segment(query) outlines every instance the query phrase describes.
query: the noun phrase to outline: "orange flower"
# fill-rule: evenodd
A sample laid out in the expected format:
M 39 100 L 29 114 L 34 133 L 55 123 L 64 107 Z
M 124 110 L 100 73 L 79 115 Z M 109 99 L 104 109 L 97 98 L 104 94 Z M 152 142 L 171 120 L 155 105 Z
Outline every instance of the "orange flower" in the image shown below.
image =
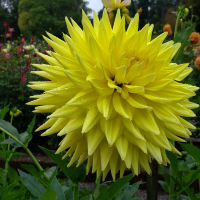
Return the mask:
M 168 32 L 168 36 L 172 35 L 171 25 L 170 24 L 166 24 L 163 28 L 163 32 Z
M 141 15 L 143 11 L 142 7 L 140 7 L 140 9 L 136 12 L 140 15 Z
M 200 40 L 200 36 L 199 33 L 195 32 L 192 32 L 189 38 L 190 40 L 193 44 L 193 45 L 197 44 Z
M 200 69 L 200 55 L 198 55 L 195 61 L 195 67 L 198 69 Z

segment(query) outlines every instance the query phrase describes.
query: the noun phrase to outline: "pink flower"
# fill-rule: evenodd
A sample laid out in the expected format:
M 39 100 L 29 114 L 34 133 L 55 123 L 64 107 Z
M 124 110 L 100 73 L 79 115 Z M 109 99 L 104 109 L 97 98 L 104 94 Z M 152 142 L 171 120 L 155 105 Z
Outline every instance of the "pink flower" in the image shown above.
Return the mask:
M 23 36 L 21 41 L 22 45 L 24 43 L 26 38 Z
M 30 45 L 34 43 L 35 37 L 32 37 L 30 43 Z
M 37 53 L 35 51 L 33 54 L 33 57 L 37 57 Z
M 24 73 L 24 74 L 29 71 L 30 71 L 30 67 L 29 66 L 25 66 L 23 69 L 22 73 Z
M 8 25 L 8 32 L 13 33 L 11 32 L 15 32 L 14 28 L 10 28 Z
M 0 53 L 2 49 L 2 45 L 0 43 Z
M 22 85 L 25 81 L 25 73 L 21 72 L 21 83 Z
M 199 53 L 200 49 L 200 45 L 197 49 L 195 49 L 193 53 L 195 54 Z
M 24 48 L 23 51 L 24 55 L 25 54 L 27 53 L 27 49 Z
M 8 52 L 3 54 L 3 58 L 10 59 L 11 58 L 11 54 L 12 53 Z
M 16 49 L 18 54 L 20 55 L 22 52 L 22 46 L 20 46 L 20 47 Z
M 48 55 L 46 51 L 44 50 L 41 52 L 46 55 Z
M 8 38 L 10 37 L 11 38 L 12 37 L 12 33 L 11 32 L 7 32 L 5 35 L 7 39 Z

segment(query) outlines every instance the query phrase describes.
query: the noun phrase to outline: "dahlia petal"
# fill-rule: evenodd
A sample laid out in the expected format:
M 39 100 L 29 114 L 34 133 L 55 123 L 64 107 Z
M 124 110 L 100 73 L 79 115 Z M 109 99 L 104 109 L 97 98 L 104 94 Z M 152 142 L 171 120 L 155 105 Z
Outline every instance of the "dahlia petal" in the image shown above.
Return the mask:
M 131 21 L 127 30 L 127 34 L 126 32 L 127 38 L 129 38 L 134 35 L 134 34 L 138 32 L 139 19 L 139 15 L 137 12 L 136 15 L 134 17 Z
M 112 156 L 113 148 L 114 147 L 109 147 L 107 142 L 108 141 L 104 140 L 100 143 L 100 147 L 101 163 L 101 169 L 102 171 L 105 170 L 105 169 L 108 164 L 110 160 L 111 154 Z
M 101 125 L 103 132 L 104 132 L 109 146 L 112 146 L 115 142 L 118 137 L 122 134 L 122 130 L 121 129 L 122 127 L 121 116 L 117 115 L 112 119 L 108 120 L 103 120 L 101 121 L 102 125 Z
M 135 154 L 135 152 L 132 156 L 132 146 L 134 145 L 129 145 L 128 148 L 128 153 L 126 153 L 126 158 L 124 160 L 125 163 L 127 168 L 130 169 L 131 169 L 132 159 L 132 158 Z
M 126 137 L 129 142 L 135 145 L 139 148 L 145 153 L 147 153 L 146 141 L 142 140 L 141 140 L 137 138 L 127 130 L 124 131 L 124 136 Z
M 135 119 L 136 124 L 142 129 L 153 133 L 157 135 L 161 134 L 160 133 L 159 129 L 154 119 L 154 118 L 150 112 L 151 111 L 147 111 L 143 109 L 140 109 L 140 111 L 137 109 L 136 108 L 135 114 L 137 117 L 137 119 Z
M 146 172 L 150 175 L 151 174 L 151 170 L 149 166 L 148 159 L 148 155 L 144 153 L 141 151 L 139 151 L 139 158 L 140 156 L 139 162 L 140 164 Z
M 126 118 L 132 119 L 132 115 L 131 111 L 128 106 L 128 104 L 125 100 L 121 98 L 119 93 L 117 92 L 115 92 L 113 96 L 113 106 L 114 104 L 115 111 L 121 115 Z
M 71 132 L 66 135 L 62 141 L 61 140 L 60 146 L 56 152 L 56 154 L 60 154 L 59 153 L 74 145 L 81 139 L 83 138 L 83 137 L 80 130 L 76 130 L 76 131 Z
M 190 74 L 193 70 L 190 66 L 189 68 L 187 68 L 174 80 L 181 81 Z
M 97 94 L 99 95 L 106 96 L 111 95 L 114 91 L 114 89 L 109 87 L 108 86 L 106 81 L 102 81 L 102 80 L 91 78 L 87 78 L 87 82 L 88 81 L 90 82 L 92 87 Z
M 187 142 L 181 138 L 178 137 L 166 129 L 165 131 L 166 137 L 174 141 L 181 142 Z
M 81 115 L 75 119 L 71 119 L 67 124 L 66 126 L 66 123 L 64 129 L 66 134 L 67 133 L 77 130 L 76 129 L 82 128 L 81 127 L 83 126 L 85 118 L 85 114 L 83 114 Z
M 122 84 L 127 82 L 126 77 L 126 71 L 127 67 L 125 66 L 120 66 L 122 67 L 115 68 L 116 75 L 115 76 L 115 80 L 118 84 Z
M 47 130 L 42 134 L 40 135 L 42 136 L 46 136 L 51 135 L 58 132 L 65 127 L 65 126 L 68 121 L 68 120 L 64 118 L 61 118 L 57 119 L 57 120 L 52 127 Z
M 62 158 L 63 159 L 64 159 L 69 156 L 75 151 L 77 146 L 75 145 L 71 147 L 70 148 L 67 152 Z
M 76 166 L 77 167 L 78 167 L 84 162 L 88 155 L 86 150 L 80 157 Z
M 185 107 L 189 109 L 194 109 L 199 107 L 199 105 L 195 103 L 191 102 L 188 100 L 183 100 L 185 101 L 181 101 L 180 104 Z
M 158 80 L 150 83 L 144 88 L 151 91 L 157 91 L 162 89 L 172 82 L 172 80 L 167 79 L 163 79 L 159 81 Z
M 82 108 L 87 108 L 85 109 L 96 107 L 96 103 L 97 97 L 96 93 L 94 92 L 90 89 L 86 89 L 84 90 L 79 93 L 66 104 L 70 105 L 75 106 Z
M 138 138 L 138 139 L 146 141 L 145 139 L 141 134 L 137 126 L 134 124 L 133 123 L 131 120 L 124 118 L 123 119 L 123 123 L 129 132 L 130 131 L 134 136 L 134 137 Z
M 111 24 L 109 20 L 108 14 L 106 9 L 103 10 L 102 21 L 105 28 L 104 32 L 105 31 L 107 33 L 108 43 L 109 45 L 109 40 L 110 40 L 113 34 L 112 33 L 112 29 Z M 100 39 L 100 34 L 99 37 Z
M 96 127 L 93 127 L 90 131 L 86 133 L 87 142 L 88 146 L 88 155 L 91 156 L 99 145 L 102 140 L 104 137 L 104 135 L 99 126 L 94 126 Z
M 138 78 L 136 78 L 131 81 L 131 85 L 145 86 L 149 83 L 154 81 L 156 76 L 156 73 L 152 73 Z
M 31 74 L 35 74 L 50 80 L 52 80 L 56 81 L 56 80 L 53 76 L 46 72 L 42 71 L 31 71 Z
M 116 14 L 114 23 L 113 28 L 113 33 L 116 35 L 119 30 L 121 22 L 122 22 L 121 16 L 120 9 L 118 9 Z
M 139 150 L 140 152 L 139 148 L 134 145 L 132 145 L 132 153 L 133 157 L 132 155 L 131 165 L 133 170 L 136 175 L 140 174 L 139 173 Z
M 155 25 L 151 24 L 148 31 L 147 43 L 149 43 L 151 40 L 151 38 L 154 26 Z
M 93 159 L 92 172 L 93 173 L 99 168 L 97 167 L 101 167 L 101 160 L 100 151 L 100 147 L 99 147 L 94 151 L 93 155 Z
M 119 157 L 117 152 L 116 149 L 113 149 L 113 150 L 110 160 L 110 164 L 111 174 L 114 181 L 115 181 L 116 169 L 117 164 L 118 160 L 118 156 Z
M 37 113 L 50 113 L 55 112 L 56 109 L 60 107 L 53 105 L 45 105 L 43 106 L 38 106 L 34 108 L 36 109 L 32 112 Z
M 86 172 L 88 176 L 88 174 L 93 160 L 93 156 L 91 155 L 92 156 L 88 156 L 88 163 L 87 161 Z
M 150 142 L 147 141 L 147 148 L 150 154 L 155 158 L 157 162 L 161 164 L 162 162 L 162 157 L 161 153 L 160 148 L 154 145 Z
M 115 142 L 115 146 L 117 149 L 120 156 L 122 160 L 125 160 L 127 154 L 129 143 L 127 139 L 124 137 L 122 136 L 118 138 Z
M 84 41 L 81 33 L 83 33 L 77 30 L 77 29 L 72 26 L 68 18 L 66 16 L 65 19 L 69 33 L 71 37 L 73 40 L 74 42 L 75 40 L 78 46 L 82 46 L 84 45 Z M 87 50 L 87 49 L 88 48 L 84 49 Z
M 78 143 L 75 151 L 69 163 L 68 163 L 67 167 L 70 167 L 83 153 L 87 148 L 87 143 L 83 140 L 82 142 Z
M 51 90 L 55 88 L 60 86 L 60 84 L 52 81 L 46 82 L 41 82 L 37 81 L 39 82 L 29 82 L 33 85 L 28 85 L 28 87 L 29 87 L 36 90 L 42 90 L 46 91 Z M 27 105 L 30 105 L 28 102 Z
M 60 66 L 60 65 L 57 61 L 56 59 L 44 54 L 37 52 L 37 54 L 45 60 L 52 66 Z
M 162 98 L 156 96 L 156 94 L 152 93 L 148 94 L 144 94 L 144 97 L 148 99 L 153 101 L 162 103 L 166 102 L 170 102 L 172 100 L 168 99 Z
M 93 9 L 93 20 L 94 30 L 97 35 L 98 33 L 99 27 L 99 23 L 100 23 L 99 19 L 95 11 Z
M 170 47 L 173 46 L 174 42 L 175 41 L 169 41 L 161 45 L 161 49 L 160 50 L 161 52 Z M 166 32 L 166 34 L 167 34 L 167 33 Z
M 50 127 L 55 123 L 57 119 L 48 119 L 47 121 L 34 131 L 38 132 L 36 131 L 42 131 L 40 130 L 46 129 Z
M 62 40 L 57 37 L 56 37 L 50 33 L 48 32 L 46 32 L 49 37 L 56 43 L 65 48 L 67 49 L 65 50 L 69 50 L 69 48 L 67 44 Z
M 138 86 L 128 85 L 123 86 L 129 91 L 127 92 L 134 93 L 144 94 L 144 90 L 145 91 L 143 86 Z
M 95 126 L 96 124 L 99 120 L 100 117 L 99 112 L 97 108 L 92 108 L 94 109 L 89 110 L 87 114 L 85 119 L 83 120 L 85 120 L 82 128 L 82 133 L 88 132 L 92 127 L 93 129 L 94 124 Z
M 72 83 L 75 83 L 73 84 L 77 86 L 77 87 L 85 89 L 85 88 L 89 88 L 91 87 L 89 83 L 89 82 L 86 81 L 86 76 L 87 74 L 85 72 L 76 70 L 64 70 L 64 71 L 69 79 L 70 79 Z
M 125 170 L 126 168 L 125 162 L 123 161 L 121 161 L 120 166 L 120 178 L 122 178 Z

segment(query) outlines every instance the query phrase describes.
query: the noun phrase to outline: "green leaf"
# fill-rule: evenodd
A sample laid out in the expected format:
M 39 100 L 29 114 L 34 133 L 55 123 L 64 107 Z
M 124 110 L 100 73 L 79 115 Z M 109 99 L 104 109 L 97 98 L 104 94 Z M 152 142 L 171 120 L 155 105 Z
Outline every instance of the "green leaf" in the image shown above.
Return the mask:
M 22 146 L 13 139 L 11 138 L 9 139 L 7 139 L 0 143 L 1 144 L 9 144 L 14 147 L 19 148 L 17 147 L 21 147 Z
M 9 105 L 6 106 L 2 109 L 0 109 L 0 119 L 4 119 L 5 116 L 9 110 Z
M 124 192 L 122 198 L 122 200 L 129 200 L 132 196 L 133 198 L 133 196 L 137 191 L 140 185 L 140 184 L 144 184 L 140 181 L 135 183 L 134 184 L 129 186 Z
M 21 163 L 21 167 L 31 174 L 31 175 L 36 176 L 37 176 L 37 172 L 38 173 L 34 165 L 22 164 Z
M 158 181 L 158 182 L 167 194 L 168 192 L 169 194 L 169 189 L 167 183 L 163 181 Z
M 44 194 L 42 196 L 40 200 L 56 200 L 57 199 L 56 196 L 56 192 L 52 189 L 49 187 L 48 187 Z
M 52 182 L 51 183 L 50 187 L 56 192 L 56 195 L 58 200 L 66 200 L 63 190 L 60 184 L 57 180 L 56 177 L 54 177 Z
M 84 181 L 86 176 L 86 169 L 84 164 L 82 164 L 78 167 L 76 167 L 77 163 L 75 162 L 72 166 L 68 167 L 67 166 L 70 161 L 70 158 L 68 157 L 63 160 L 62 158 L 63 156 L 59 154 L 55 154 L 55 152 L 44 148 L 43 147 L 39 147 L 58 165 L 58 166 L 72 182 L 76 184 L 76 183 Z
M 124 177 L 119 179 L 110 186 L 106 192 L 102 193 L 100 193 L 100 194 L 97 198 L 97 200 L 110 200 L 116 195 L 119 190 L 133 178 L 133 174 L 129 174 L 131 175 L 125 176 Z
M 13 126 L 8 122 L 4 120 L 0 119 L 0 130 L 2 130 L 2 131 L 10 133 L 10 134 L 19 140 L 20 140 L 20 136 L 16 128 Z
M 8 165 L 8 177 L 7 177 L 9 181 L 9 184 L 11 184 L 17 181 L 18 179 L 18 175 L 17 171 L 16 171 Z
M 186 151 L 189 153 L 187 154 L 190 154 L 194 159 L 194 160 L 199 162 L 200 164 L 200 158 L 199 154 L 200 156 L 200 152 L 199 148 L 191 144 L 187 144 L 179 143 L 182 148 Z
M 159 168 L 162 173 L 165 174 L 166 172 L 166 166 L 162 165 L 164 164 L 159 164 Z
M 46 176 L 47 174 L 48 178 L 51 178 L 50 183 L 56 175 L 57 173 L 57 168 L 59 167 L 54 166 L 50 168 L 46 171 Z
M 73 188 L 71 187 L 66 191 L 65 196 L 67 200 L 73 200 Z
M 33 196 L 40 198 L 44 193 L 46 189 L 45 188 L 41 183 L 32 176 L 23 172 L 20 170 L 18 170 L 23 182 L 26 187 L 30 192 Z
M 177 157 L 174 153 L 167 151 L 166 150 L 166 154 L 168 158 L 170 161 L 170 168 L 171 166 L 173 170 L 175 175 L 177 174 L 178 168 L 178 158 Z
M 29 135 L 30 136 L 32 132 L 35 125 L 35 120 L 36 116 L 34 116 L 33 120 L 31 122 L 28 126 L 28 127 L 26 131 Z
M 85 197 L 81 198 L 81 200 L 93 200 L 93 198 L 91 194 L 90 195 Z
M 188 41 L 190 34 L 195 30 L 195 26 L 197 25 L 193 24 L 191 26 L 187 28 L 176 34 L 176 38 L 175 36 L 174 41 L 176 43 L 181 43 L 181 46 L 179 50 L 173 60 L 174 63 L 175 61 L 176 63 L 177 59 L 179 59 L 179 54 L 180 56 L 184 55 L 184 49 L 189 42 Z

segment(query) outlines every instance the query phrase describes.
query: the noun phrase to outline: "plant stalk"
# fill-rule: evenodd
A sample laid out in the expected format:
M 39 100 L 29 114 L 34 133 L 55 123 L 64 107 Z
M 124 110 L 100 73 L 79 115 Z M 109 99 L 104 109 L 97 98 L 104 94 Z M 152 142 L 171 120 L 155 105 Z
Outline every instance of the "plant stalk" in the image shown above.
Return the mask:
M 100 181 L 102 174 L 101 174 L 97 180 L 95 182 L 95 189 L 93 195 L 95 200 L 97 198 L 99 190 L 100 182 Z
M 12 113 L 10 123 L 11 125 L 13 122 L 13 117 L 14 115 Z M 8 144 L 8 148 L 7 148 L 9 152 L 10 148 L 10 144 Z M 10 135 L 9 138 L 10 140 Z
M 73 185 L 73 200 L 79 200 L 79 196 L 78 183 L 77 185 Z
M 172 178 L 170 178 L 169 191 L 169 200 L 175 200 L 175 196 L 174 198 L 173 194 L 174 196 L 175 184 Z M 175 173 L 172 167 L 170 165 L 170 174 L 173 178 L 174 177 Z M 172 145 L 175 146 L 175 142 L 171 140 Z
M 174 39 L 176 35 L 178 30 L 178 24 L 181 12 L 182 11 L 179 11 L 177 17 L 174 31 Z

